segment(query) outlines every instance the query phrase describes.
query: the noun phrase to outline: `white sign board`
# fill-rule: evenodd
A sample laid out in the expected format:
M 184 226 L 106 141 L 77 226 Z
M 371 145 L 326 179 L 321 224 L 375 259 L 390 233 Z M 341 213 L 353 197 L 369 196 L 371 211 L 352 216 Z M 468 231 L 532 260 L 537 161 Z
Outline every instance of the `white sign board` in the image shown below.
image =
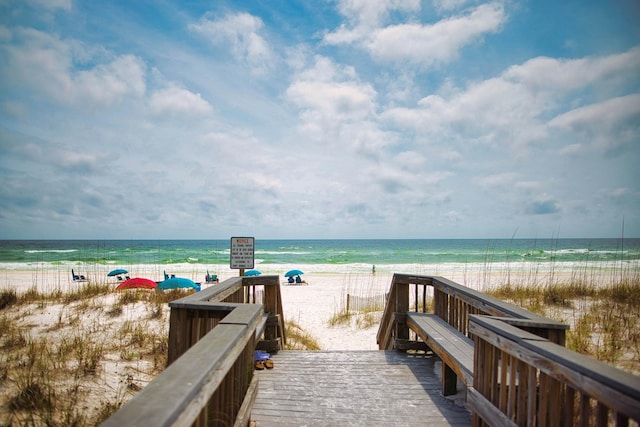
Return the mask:
M 255 237 L 231 237 L 230 254 L 230 269 L 254 269 L 254 259 Z

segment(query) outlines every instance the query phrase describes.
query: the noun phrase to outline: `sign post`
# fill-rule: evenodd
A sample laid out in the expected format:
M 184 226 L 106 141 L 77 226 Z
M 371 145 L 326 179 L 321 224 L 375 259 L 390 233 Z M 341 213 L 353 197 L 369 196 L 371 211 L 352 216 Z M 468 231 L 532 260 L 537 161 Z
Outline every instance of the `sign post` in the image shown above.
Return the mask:
M 254 269 L 255 237 L 232 237 L 230 245 L 230 269 L 240 269 L 240 276 L 244 276 L 244 269 Z

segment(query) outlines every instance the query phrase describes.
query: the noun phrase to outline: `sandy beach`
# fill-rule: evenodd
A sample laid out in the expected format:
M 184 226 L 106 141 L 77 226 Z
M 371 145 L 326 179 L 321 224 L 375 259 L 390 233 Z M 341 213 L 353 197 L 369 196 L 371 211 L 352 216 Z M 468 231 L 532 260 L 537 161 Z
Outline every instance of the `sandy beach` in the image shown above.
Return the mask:
M 72 405 L 83 407 L 87 413 L 96 414 L 118 402 L 125 402 L 154 378 L 164 367 L 165 353 L 155 351 L 167 342 L 170 309 L 166 303 L 158 304 L 148 300 L 126 301 L 126 294 L 115 290 L 118 278 L 108 278 L 106 265 L 75 273 L 86 275 L 91 283 L 113 286 L 114 292 L 91 297 L 89 301 L 75 300 L 64 302 L 62 297 L 22 304 L 0 310 L 0 321 L 10 329 L 4 332 L 4 340 L 19 327 L 26 340 L 60 351 L 66 341 L 80 340 L 85 349 L 105 348 L 95 372 L 79 376 L 76 384 L 79 402 Z M 330 319 L 344 311 L 347 297 L 381 297 L 389 290 L 394 271 L 394 266 L 377 266 L 376 273 L 372 273 L 371 266 L 363 266 L 355 272 L 344 271 L 333 273 L 314 271 L 314 266 L 301 266 L 306 284 L 290 285 L 283 276 L 283 270 L 294 267 L 278 265 L 269 266 L 261 265 L 260 270 L 266 275 L 280 274 L 284 318 L 294 322 L 324 350 L 377 350 L 376 336 L 381 312 L 372 313 L 373 319 L 364 326 L 357 321 L 364 315 L 352 316 L 349 324 L 330 325 Z M 490 271 L 472 268 L 426 271 L 424 266 L 405 267 L 400 273 L 441 276 L 480 291 L 506 283 L 539 286 L 576 279 L 576 270 L 556 268 L 548 272 L 538 268 L 534 271 L 495 268 Z M 82 288 L 86 282 L 72 281 L 69 268 L 64 267 L 46 268 L 0 270 L 0 290 L 14 289 L 19 296 L 35 289 L 43 295 L 69 295 Z M 603 286 L 617 279 L 613 269 L 579 270 L 580 277 L 587 276 L 591 284 Z M 131 277 L 145 277 L 159 281 L 164 273 L 159 266 L 141 266 L 130 267 Z M 172 266 L 171 274 L 203 282 L 205 272 L 195 271 L 189 265 L 181 269 Z M 238 270 L 218 269 L 216 273 L 221 281 L 238 276 Z M 8 361 L 16 358 L 5 345 L 0 351 L 0 359 Z M 571 324 L 581 307 L 577 306 L 562 316 Z M 6 386 L 0 397 L 5 402 L 13 391 Z M 0 425 L 10 414 L 0 405 Z M 137 346 L 140 339 L 147 342 L 145 349 Z M 76 354 L 75 345 L 66 351 Z M 218 285 L 202 283 L 203 288 Z M 148 289 L 134 292 L 155 292 Z M 155 350 L 149 354 L 149 345 Z
M 379 266 L 374 275 L 368 266 L 363 266 L 359 271 L 334 273 L 313 272 L 313 266 L 302 266 L 303 271 L 311 271 L 303 275 L 305 285 L 288 285 L 283 276 L 281 289 L 285 319 L 294 321 L 315 339 L 323 350 L 368 350 L 377 349 L 376 340 L 377 326 L 366 328 L 345 325 L 329 326 L 330 319 L 344 309 L 347 295 L 366 297 L 383 295 L 389 289 L 395 266 Z M 474 289 L 482 291 L 507 282 L 538 285 L 542 286 L 553 280 L 571 279 L 575 271 L 564 271 L 556 266 L 553 271 L 535 271 L 535 277 L 531 271 L 512 269 L 505 271 L 498 269 L 487 272 L 452 268 L 448 271 L 442 268 L 432 272 L 424 271 L 424 266 L 409 267 L 409 271 L 397 271 L 403 273 L 442 276 Z M 16 289 L 18 295 L 34 287 L 43 294 L 59 290 L 66 294 L 79 287 L 81 283 L 72 281 L 68 269 L 35 269 L 29 270 L 5 270 L 0 272 L 0 289 Z M 96 283 L 113 283 L 114 290 L 118 283 L 117 278 L 106 278 L 107 267 L 101 266 L 85 271 L 75 270 Z M 146 277 L 159 280 L 164 272 L 157 266 L 140 265 L 131 270 L 131 277 Z M 205 272 L 195 272 L 187 267 L 170 271 L 180 277 L 188 277 L 195 281 L 203 281 Z M 603 285 L 611 281 L 612 277 L 610 270 L 588 272 L 590 280 Z M 294 266 L 268 265 L 259 267 L 264 274 L 279 274 Z M 222 268 L 217 271 L 220 281 L 239 275 L 237 270 Z M 136 312 L 129 312 L 130 317 L 136 317 Z M 203 288 L 214 285 L 202 284 Z M 37 318 L 30 321 L 37 323 Z

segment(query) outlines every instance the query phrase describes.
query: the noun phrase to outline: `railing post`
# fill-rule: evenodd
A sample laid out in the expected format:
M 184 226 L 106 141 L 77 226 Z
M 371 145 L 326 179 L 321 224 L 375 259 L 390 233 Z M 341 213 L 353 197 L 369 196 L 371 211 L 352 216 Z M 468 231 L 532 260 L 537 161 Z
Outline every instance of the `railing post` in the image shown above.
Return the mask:
M 395 304 L 396 331 L 395 338 L 403 340 L 408 340 L 409 336 L 409 328 L 407 324 L 406 315 L 407 311 L 409 311 L 409 283 L 397 283 Z

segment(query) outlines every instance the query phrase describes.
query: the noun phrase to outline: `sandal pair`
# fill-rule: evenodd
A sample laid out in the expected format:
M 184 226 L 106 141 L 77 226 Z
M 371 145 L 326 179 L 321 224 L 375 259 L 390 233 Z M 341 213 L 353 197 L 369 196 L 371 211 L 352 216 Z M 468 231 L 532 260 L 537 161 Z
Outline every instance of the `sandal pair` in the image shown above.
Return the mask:
M 270 358 L 270 353 L 265 353 L 260 350 L 256 350 L 254 353 L 254 365 L 257 370 L 262 370 L 266 367 L 267 369 L 271 369 L 275 366 L 273 362 Z
M 274 365 L 273 361 L 271 359 L 267 359 L 263 361 L 261 360 L 256 360 L 254 363 L 255 369 L 260 370 L 266 369 L 265 368 L 269 369 L 273 369 Z

